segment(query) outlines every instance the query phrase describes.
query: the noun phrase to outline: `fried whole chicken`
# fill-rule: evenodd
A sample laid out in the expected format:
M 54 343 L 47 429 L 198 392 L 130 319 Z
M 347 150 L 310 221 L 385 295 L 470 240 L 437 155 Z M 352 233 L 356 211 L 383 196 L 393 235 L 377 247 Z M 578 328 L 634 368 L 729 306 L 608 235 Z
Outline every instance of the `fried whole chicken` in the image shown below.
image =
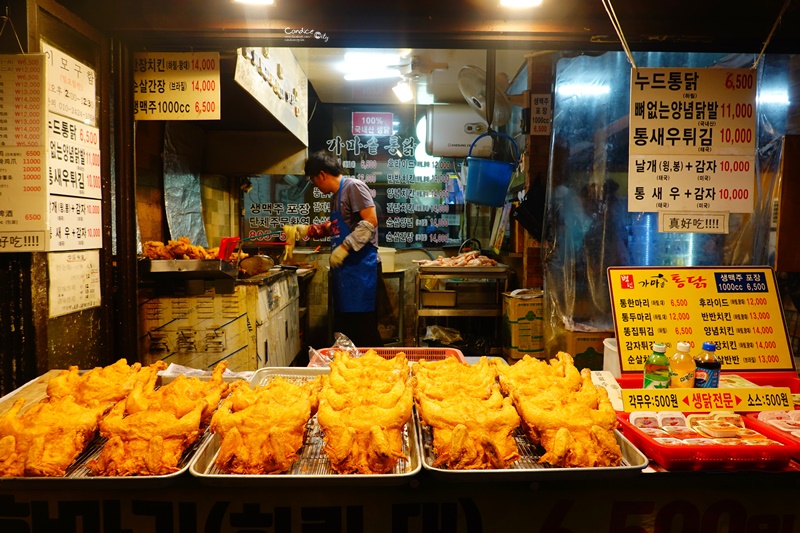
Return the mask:
M 220 449 L 216 459 L 216 466 L 223 472 L 235 474 L 275 474 L 288 471 L 297 458 L 304 439 L 306 425 L 317 408 L 317 396 L 320 384 L 319 378 L 298 386 L 278 376 L 264 386 L 253 389 L 246 383 L 238 384 L 211 419 L 210 430 L 220 435 Z
M 138 362 L 129 366 L 125 359 L 120 359 L 113 364 L 105 367 L 97 367 L 80 374 L 78 366 L 70 366 L 68 370 L 64 370 L 50 380 L 47 386 L 47 394 L 52 399 L 62 398 L 71 395 L 79 404 L 86 404 L 91 401 L 96 401 L 108 404 L 109 410 L 113 404 L 125 398 L 139 378 L 142 367 Z M 159 362 L 157 370 L 167 368 L 163 362 Z
M 527 435 L 534 444 L 540 444 L 546 450 L 539 462 L 561 467 L 589 467 L 620 466 L 622 454 L 614 434 L 616 415 L 605 389 L 594 386 L 588 369 L 579 372 L 574 365 L 572 357 L 564 352 L 560 352 L 549 362 L 526 356 L 513 366 L 497 365 L 501 388 L 511 397 L 520 416 Z
M 100 433 L 108 439 L 97 459 L 88 462 L 87 466 L 95 475 L 116 476 L 151 475 L 164 475 L 176 472 L 183 452 L 196 441 L 201 432 L 200 428 L 201 416 L 207 405 L 206 400 L 198 400 L 193 409 L 179 418 L 172 412 L 160 409 L 155 404 L 148 409 L 125 416 L 125 402 L 120 401 L 100 423 Z
M 64 476 L 67 469 L 83 451 L 87 443 L 95 436 L 99 421 L 106 410 L 106 405 L 95 400 L 87 401 L 85 405 L 78 403 L 71 395 L 58 398 L 42 400 L 20 415 L 26 399 L 19 399 L 13 404 L 12 408 L 0 417 L 0 477 L 18 477 L 22 476 L 41 477 Z
M 378 474 L 391 472 L 401 459 L 408 459 L 403 452 L 403 434 L 405 426 L 410 419 L 413 402 L 413 391 L 409 378 L 408 362 L 404 353 L 399 353 L 392 359 L 384 359 L 373 350 L 369 350 L 362 357 L 354 358 L 342 351 L 336 353 L 332 362 L 330 376 L 324 376 L 319 401 L 317 420 L 325 436 L 325 451 L 335 472 L 343 473 Z
M 108 439 L 98 457 L 86 464 L 94 474 L 110 476 L 163 475 L 177 471 L 182 454 L 201 435 L 222 398 L 229 392 L 229 384 L 222 379 L 228 362 L 222 361 L 215 368 L 208 380 L 180 375 L 169 383 L 155 390 L 157 372 L 153 372 L 139 379 L 126 399 L 119 402 L 100 424 L 100 434 Z
M 474 367 L 451 358 L 433 362 L 421 361 L 411 366 L 416 382 L 415 397 L 422 422 L 433 429 L 434 466 L 455 469 L 477 469 L 506 468 L 520 457 L 513 433 L 520 423 L 520 418 L 515 409 L 510 398 L 504 398 L 497 383 L 495 367 L 484 356 Z

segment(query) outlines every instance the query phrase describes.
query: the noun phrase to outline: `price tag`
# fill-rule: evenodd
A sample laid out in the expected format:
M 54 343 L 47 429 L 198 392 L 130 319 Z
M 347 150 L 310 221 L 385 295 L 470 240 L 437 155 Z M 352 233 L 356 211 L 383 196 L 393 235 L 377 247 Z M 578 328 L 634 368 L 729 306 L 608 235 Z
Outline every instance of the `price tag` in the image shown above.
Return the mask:
M 704 389 L 698 388 L 653 390 L 635 389 L 622 389 L 622 397 L 625 412 L 641 410 L 695 412 L 720 410 L 742 412 L 755 412 L 775 410 L 791 410 L 795 407 L 789 387 L 757 387 L 728 389 L 722 388 Z
M 134 60 L 134 120 L 218 120 L 220 116 L 220 67 L 219 52 L 195 53 L 176 53 L 155 52 L 151 53 L 136 53 Z
M 741 267 L 688 268 L 652 267 L 612 267 L 607 270 L 618 346 L 623 371 L 641 371 L 654 342 L 664 342 L 672 352 L 679 341 L 689 342 L 694 352 L 698 352 L 703 341 L 714 341 L 717 345 L 717 355 L 722 361 L 723 371 L 754 370 L 794 370 L 794 363 L 772 269 L 766 267 Z

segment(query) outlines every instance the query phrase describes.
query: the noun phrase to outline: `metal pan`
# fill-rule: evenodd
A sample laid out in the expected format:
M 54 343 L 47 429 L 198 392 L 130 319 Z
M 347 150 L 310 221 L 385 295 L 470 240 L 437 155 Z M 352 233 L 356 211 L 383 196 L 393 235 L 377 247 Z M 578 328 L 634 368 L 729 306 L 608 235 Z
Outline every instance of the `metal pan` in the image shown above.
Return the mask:
M 498 264 L 495 266 L 471 267 L 461 266 L 456 267 L 438 266 L 419 266 L 419 273 L 426 274 L 444 274 L 467 275 L 471 275 L 477 273 L 481 273 L 494 274 L 506 272 L 509 268 L 509 266 L 504 264 Z
M 415 421 L 418 426 L 417 433 L 420 439 L 418 446 L 421 451 L 423 462 L 423 469 L 442 480 L 451 482 L 542 481 L 548 480 L 599 479 L 637 476 L 648 464 L 647 457 L 616 429 L 614 433 L 622 452 L 623 465 L 616 467 L 561 468 L 538 463 L 543 450 L 533 445 L 520 427 L 515 431 L 514 435 L 521 457 L 506 469 L 468 470 L 453 470 L 432 466 L 435 459 L 432 443 L 432 429 L 421 422 L 415 408 Z
M 332 468 L 324 450 L 324 436 L 315 416 L 308 423 L 300 456 L 295 462 L 289 472 L 281 474 L 263 475 L 231 474 L 220 472 L 215 465 L 220 443 L 218 435 L 213 435 L 196 454 L 189 468 L 189 472 L 204 483 L 215 486 L 246 486 L 251 485 L 308 486 L 353 484 L 369 486 L 402 485 L 410 483 L 413 476 L 421 470 L 421 461 L 418 445 L 419 439 L 413 419 L 406 425 L 403 440 L 403 451 L 409 459 L 400 461 L 391 473 L 383 474 L 338 474 Z M 310 380 L 319 375 L 329 373 L 330 368 L 283 367 L 285 368 L 262 368 L 255 373 L 251 382 L 251 386 L 260 386 L 269 382 L 273 377 L 280 376 L 298 383 Z

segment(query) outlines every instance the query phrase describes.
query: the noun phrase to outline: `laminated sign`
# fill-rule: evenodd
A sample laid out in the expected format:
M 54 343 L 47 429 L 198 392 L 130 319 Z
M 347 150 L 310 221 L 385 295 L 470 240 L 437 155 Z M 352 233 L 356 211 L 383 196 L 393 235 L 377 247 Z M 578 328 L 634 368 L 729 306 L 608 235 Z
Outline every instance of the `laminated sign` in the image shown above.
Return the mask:
M 659 232 L 728 233 L 728 217 L 730 213 L 752 213 L 754 204 L 756 128 L 756 71 L 751 69 L 637 68 L 631 72 L 628 211 L 633 212 L 659 212 Z

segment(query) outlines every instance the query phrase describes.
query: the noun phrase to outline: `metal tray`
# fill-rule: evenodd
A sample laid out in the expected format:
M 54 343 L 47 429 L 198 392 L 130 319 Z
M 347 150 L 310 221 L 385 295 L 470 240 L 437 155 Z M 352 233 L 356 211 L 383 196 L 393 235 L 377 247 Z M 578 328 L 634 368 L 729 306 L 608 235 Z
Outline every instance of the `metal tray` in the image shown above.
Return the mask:
M 233 263 L 216 259 L 200 260 L 191 259 L 187 260 L 181 259 L 139 259 L 139 274 L 148 275 L 182 276 L 187 278 L 202 279 L 235 279 L 238 274 L 238 269 Z
M 331 468 L 329 460 L 324 451 L 324 436 L 315 416 L 307 423 L 306 433 L 300 455 L 288 473 L 256 475 L 242 474 L 231 474 L 220 472 L 215 465 L 220 443 L 218 435 L 212 435 L 197 452 L 189 467 L 189 473 L 205 483 L 216 486 L 266 485 L 271 484 L 283 486 L 291 485 L 312 486 L 348 484 L 363 484 L 368 486 L 387 485 L 401 485 L 410 483 L 412 477 L 421 470 L 421 461 L 418 444 L 417 426 L 410 420 L 405 429 L 403 439 L 403 451 L 409 459 L 400 461 L 391 473 L 383 474 L 338 474 Z M 330 372 L 328 367 L 277 367 L 259 369 L 254 375 L 251 381 L 251 386 L 262 386 L 277 375 L 296 383 L 301 383 Z
M 617 467 L 597 467 L 571 468 L 555 467 L 538 463 L 543 451 L 540 447 L 533 445 L 521 429 L 517 428 L 514 435 L 521 457 L 506 469 L 466 470 L 454 470 L 432 466 L 436 456 L 433 450 L 431 428 L 422 423 L 415 408 L 414 418 L 417 424 L 420 441 L 418 445 L 422 455 L 424 470 L 445 481 L 457 482 L 510 481 L 531 481 L 612 478 L 638 475 L 648 464 L 647 457 L 616 429 L 615 436 L 622 452 L 623 464 Z
M 194 444 L 184 451 L 178 465 L 179 470 L 173 473 L 157 476 L 95 476 L 86 465 L 90 461 L 98 457 L 107 439 L 98 435 L 91 439 L 84 450 L 66 470 L 65 475 L 61 477 L 0 477 L 0 489 L 9 488 L 66 488 L 78 485 L 82 488 L 96 487 L 102 490 L 110 488 L 162 487 L 170 484 L 187 472 L 193 456 L 211 435 L 206 432 L 197 439 Z M 18 398 L 23 397 L 27 400 L 22 413 L 47 396 L 46 389 L 49 380 L 62 370 L 52 370 L 32 380 L 8 394 L 0 398 L 0 414 L 7 412 Z M 87 370 L 80 370 L 81 374 Z
M 508 265 L 498 263 L 496 266 L 471 267 L 461 266 L 457 267 L 439 266 L 424 266 L 420 265 L 418 271 L 422 274 L 443 274 L 466 275 L 472 275 L 478 273 L 497 274 L 505 272 L 509 269 Z

